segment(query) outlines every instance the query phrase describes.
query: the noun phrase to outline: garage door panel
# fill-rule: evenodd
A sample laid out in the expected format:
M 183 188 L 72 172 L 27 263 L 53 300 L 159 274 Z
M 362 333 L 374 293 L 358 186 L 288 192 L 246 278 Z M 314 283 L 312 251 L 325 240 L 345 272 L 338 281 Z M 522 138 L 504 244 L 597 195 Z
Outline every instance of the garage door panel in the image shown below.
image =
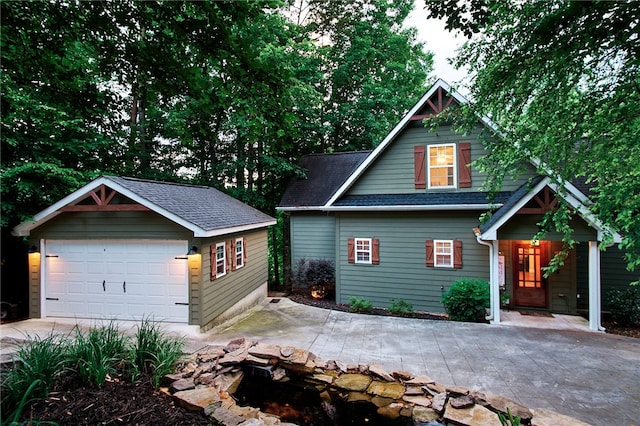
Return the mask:
M 187 260 L 174 258 L 187 251 L 187 241 L 164 241 L 160 242 L 142 241 L 46 241 L 47 254 L 55 252 L 58 257 L 47 258 L 45 276 L 45 297 L 59 300 L 46 300 L 45 314 L 51 316 L 78 317 L 109 319 L 138 320 L 151 316 L 164 320 L 176 322 L 188 322 L 188 306 L 174 304 L 188 302 Z

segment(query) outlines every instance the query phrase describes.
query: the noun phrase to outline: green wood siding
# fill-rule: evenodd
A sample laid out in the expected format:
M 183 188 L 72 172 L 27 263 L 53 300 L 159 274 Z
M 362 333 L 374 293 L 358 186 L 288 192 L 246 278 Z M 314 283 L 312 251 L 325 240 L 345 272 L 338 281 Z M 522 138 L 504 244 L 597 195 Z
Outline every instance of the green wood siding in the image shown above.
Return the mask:
M 90 212 L 64 213 L 45 223 L 32 232 L 31 237 L 32 241 L 37 241 L 43 234 L 48 239 L 62 239 L 66 240 L 83 239 L 171 239 L 188 240 L 193 236 L 192 232 L 153 212 L 122 211 L 124 212 Z
M 539 231 L 538 224 L 542 221 L 543 215 L 527 214 L 516 214 L 505 224 L 498 230 L 498 240 L 529 240 Z M 596 232 L 593 228 L 589 227 L 585 221 L 580 218 L 574 218 L 570 221 L 570 225 L 574 231 L 573 238 L 578 241 L 591 241 L 596 240 Z M 563 235 L 556 232 L 548 232 L 544 239 L 552 241 L 562 241 Z
M 473 133 L 464 136 L 453 132 L 449 125 L 443 125 L 435 132 L 431 132 L 420 123 L 415 122 L 406 128 L 365 173 L 361 176 L 348 193 L 352 195 L 373 194 L 393 194 L 416 193 L 428 191 L 449 192 L 474 192 L 481 191 L 486 175 L 472 168 L 472 184 L 471 188 L 445 189 L 415 189 L 414 182 L 414 145 L 426 145 L 465 142 L 471 142 L 471 159 L 475 160 L 486 154 L 482 142 L 478 139 L 481 131 L 480 125 Z M 515 190 L 535 174 L 535 169 L 530 165 L 525 166 L 526 172 L 516 180 L 505 179 L 502 190 L 507 191 Z
M 607 298 L 607 295 L 610 290 L 617 289 L 621 290 L 627 288 L 631 282 L 640 280 L 640 271 L 635 271 L 631 272 L 626 269 L 626 263 L 623 252 L 614 245 L 600 252 L 601 260 L 601 278 L 602 310 L 607 312 L 610 308 Z M 589 301 L 588 284 L 588 244 L 579 244 L 577 248 L 578 260 L 578 292 L 581 296 L 578 302 L 578 309 L 587 310 Z
M 460 213 L 450 213 L 340 214 L 338 218 L 338 237 L 336 241 L 338 257 L 336 264 L 337 287 L 336 298 L 339 303 L 347 303 L 350 296 L 367 299 L 377 306 L 388 307 L 392 298 L 405 300 L 413 305 L 414 309 L 442 313 L 444 309 L 440 301 L 443 293 L 448 290 L 454 281 L 464 277 L 489 279 L 488 247 L 477 244 L 472 228 L 477 225 L 478 212 Z M 425 242 L 427 239 L 461 240 L 463 244 L 463 269 L 443 268 L 426 268 Z M 380 242 L 380 265 L 352 264 L 347 262 L 347 241 L 349 237 L 368 238 L 378 238 Z
M 299 260 L 303 258 L 326 259 L 335 260 L 335 216 L 321 213 L 319 214 L 292 214 L 290 218 L 291 240 L 291 256 L 292 268 L 295 268 Z
M 192 294 L 192 303 L 197 304 L 200 315 L 200 325 L 205 328 L 218 317 L 256 289 L 268 281 L 268 261 L 267 256 L 268 252 L 267 229 L 245 234 L 232 234 L 216 239 L 203 239 L 200 243 L 202 255 L 202 270 L 201 287 L 198 300 L 194 300 L 194 294 Z M 235 239 L 241 237 L 246 237 L 246 265 L 234 271 L 228 271 L 225 275 L 214 280 L 210 280 L 211 262 L 211 246 L 215 250 L 216 243 Z
M 577 311 L 576 288 L 576 255 L 575 250 L 572 250 L 562 266 L 554 273 L 550 274 L 547 280 L 548 286 L 549 307 L 551 312 L 565 314 L 575 314 Z M 549 257 L 550 260 L 556 252 L 562 249 L 562 242 L 552 242 Z

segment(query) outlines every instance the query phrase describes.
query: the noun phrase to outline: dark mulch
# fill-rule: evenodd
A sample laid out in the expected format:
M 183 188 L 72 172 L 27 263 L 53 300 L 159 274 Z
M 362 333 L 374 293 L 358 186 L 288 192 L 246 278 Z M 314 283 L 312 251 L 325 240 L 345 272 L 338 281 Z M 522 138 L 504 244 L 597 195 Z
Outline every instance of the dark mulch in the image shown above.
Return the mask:
M 122 377 L 112 378 L 99 388 L 88 387 L 82 384 L 75 373 L 71 373 L 56 382 L 53 390 L 45 400 L 37 401 L 24 409 L 22 420 L 26 422 L 33 421 L 45 421 L 68 425 L 155 425 L 162 426 L 185 425 L 217 425 L 218 423 L 200 413 L 190 411 L 176 404 L 172 397 L 153 387 L 150 377 L 143 376 L 134 382 Z
M 330 296 L 323 299 L 315 299 L 311 297 L 308 290 L 296 289 L 286 296 L 293 301 L 302 304 L 339 311 L 350 312 L 350 307 L 346 304 L 340 304 L 335 302 L 335 298 Z M 423 319 L 438 320 L 448 320 L 445 315 L 420 311 L 415 311 L 407 315 L 400 315 L 391 313 L 388 309 L 373 307 L 371 311 L 365 313 L 371 315 L 394 316 L 400 316 Z
M 603 320 L 602 325 L 606 328 L 606 333 L 626 336 L 629 337 L 640 338 L 640 327 L 636 327 L 622 326 L 612 321 L 608 320 Z

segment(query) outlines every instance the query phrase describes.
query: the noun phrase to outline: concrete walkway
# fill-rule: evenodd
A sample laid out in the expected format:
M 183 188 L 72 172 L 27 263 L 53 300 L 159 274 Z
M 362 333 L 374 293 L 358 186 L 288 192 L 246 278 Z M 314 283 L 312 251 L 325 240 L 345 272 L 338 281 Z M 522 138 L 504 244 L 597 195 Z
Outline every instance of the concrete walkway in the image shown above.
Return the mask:
M 334 359 L 347 363 L 379 363 L 389 370 L 403 369 L 414 374 L 427 374 L 442 385 L 457 385 L 477 390 L 499 394 L 532 408 L 544 408 L 556 411 L 595 425 L 640 425 L 640 339 L 636 339 L 572 329 L 576 324 L 556 330 L 508 325 L 492 325 L 361 315 L 321 309 L 297 304 L 285 298 L 268 300 L 244 314 L 206 333 L 198 333 L 195 327 L 167 326 L 167 331 L 187 337 L 186 350 L 194 351 L 208 344 L 225 344 L 235 337 L 243 337 L 280 345 L 289 345 L 308 350 L 326 360 Z M 50 332 L 54 323 L 50 320 L 28 320 L 0 326 L 4 352 L 10 339 L 24 337 L 25 333 L 44 335 Z M 55 321 L 55 331 L 70 330 L 73 324 L 65 321 Z M 121 329 L 131 328 L 131 324 L 122 323 Z M 520 322 L 516 316 L 511 321 Z

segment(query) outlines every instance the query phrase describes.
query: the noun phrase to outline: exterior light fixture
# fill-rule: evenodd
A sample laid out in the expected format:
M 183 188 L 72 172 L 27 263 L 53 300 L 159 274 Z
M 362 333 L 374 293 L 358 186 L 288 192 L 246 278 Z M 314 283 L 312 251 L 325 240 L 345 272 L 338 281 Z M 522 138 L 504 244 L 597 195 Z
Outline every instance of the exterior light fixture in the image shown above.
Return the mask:
M 193 245 L 189 250 L 187 254 L 188 255 L 194 255 L 198 253 L 198 249 L 197 246 Z
M 28 250 L 29 255 L 30 254 L 39 253 L 39 250 L 37 246 L 35 245 L 31 245 Z

